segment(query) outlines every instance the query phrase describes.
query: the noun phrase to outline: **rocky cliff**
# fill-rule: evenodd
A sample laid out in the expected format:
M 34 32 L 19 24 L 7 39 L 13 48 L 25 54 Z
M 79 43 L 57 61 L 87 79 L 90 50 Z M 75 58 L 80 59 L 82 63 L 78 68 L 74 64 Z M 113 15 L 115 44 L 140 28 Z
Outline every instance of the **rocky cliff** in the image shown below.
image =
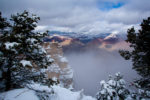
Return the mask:
M 73 72 L 71 68 L 68 63 L 67 59 L 63 56 L 63 51 L 61 45 L 59 43 L 53 42 L 49 43 L 51 42 L 45 42 L 43 45 L 43 46 L 47 52 L 47 55 L 50 55 L 53 60 L 54 58 L 54 60 L 53 64 L 49 67 L 48 76 L 48 78 L 53 78 L 51 79 L 57 78 L 60 82 L 61 85 L 66 88 L 72 88 L 73 80 Z

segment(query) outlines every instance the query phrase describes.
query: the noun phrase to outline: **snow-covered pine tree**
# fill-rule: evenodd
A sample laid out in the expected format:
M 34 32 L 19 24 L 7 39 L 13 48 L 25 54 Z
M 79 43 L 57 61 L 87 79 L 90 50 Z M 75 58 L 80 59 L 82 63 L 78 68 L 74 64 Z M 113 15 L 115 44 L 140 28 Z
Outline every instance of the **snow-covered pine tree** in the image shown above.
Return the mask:
M 2 49 L 2 41 L 1 41 L 3 36 L 6 34 L 8 34 L 8 30 L 7 30 L 9 26 L 10 28 L 10 24 L 6 21 L 6 18 L 3 18 L 1 12 L 0 13 L 0 91 L 3 91 L 5 88 L 6 79 L 7 77 L 5 73 L 3 72 L 6 72 L 6 68 L 4 66 L 4 64 L 3 66 L 5 59 L 4 61 L 5 57 L 1 57 L 3 56 Z
M 132 83 L 132 86 L 135 86 L 137 89 L 137 91 L 133 91 L 131 94 L 131 97 L 135 100 L 149 100 L 150 98 L 150 90 L 146 89 L 143 89 L 143 86 L 142 88 L 139 82 L 142 82 L 138 80 L 134 80 L 136 81 Z
M 121 73 L 116 73 L 115 77 L 114 78 L 111 76 L 109 76 L 109 79 L 106 83 L 103 79 L 100 83 L 101 84 L 101 88 L 97 94 L 96 95 L 97 100 L 127 100 L 127 97 L 128 99 L 130 93 L 128 89 L 126 88 L 126 84 L 124 80 L 123 81 L 123 77 L 119 74 Z
M 148 19 L 144 19 L 140 26 L 141 27 L 137 32 L 134 28 L 128 29 L 127 34 L 127 38 L 126 42 L 130 43 L 130 48 L 131 46 L 132 50 L 120 50 L 119 52 L 121 56 L 127 60 L 131 59 L 133 64 L 133 67 L 131 67 L 137 71 L 137 73 L 142 77 L 133 82 L 137 85 L 135 85 L 139 90 L 140 92 L 141 90 L 143 91 L 139 94 L 142 94 L 141 97 L 146 98 L 150 98 L 150 17 L 146 18 Z
M 43 42 L 43 37 L 49 34 L 46 33 L 48 32 L 43 33 L 35 32 L 34 30 L 37 25 L 37 22 L 41 19 L 35 15 L 31 15 L 26 11 L 24 11 L 24 12 L 20 14 L 14 15 L 11 16 L 12 25 L 7 28 L 8 24 L 4 27 L 0 27 L 0 29 L 2 33 L 0 37 L 0 65 L 1 63 L 0 68 L 1 81 L 5 84 L 1 85 L 0 84 L 0 89 L 3 90 L 8 90 L 14 87 L 21 87 L 32 82 L 37 82 L 42 84 L 49 85 L 53 84 L 53 80 L 47 79 L 47 73 L 46 75 L 47 67 L 49 67 L 53 61 L 50 57 L 51 56 L 47 55 L 45 49 L 41 46 Z M 1 21 L 1 25 L 7 21 L 3 20 L 5 21 Z M 5 30 L 7 31 L 2 31 Z
M 0 33 L 1 35 L 2 31 L 5 31 L 3 30 L 10 26 L 10 25 L 6 20 L 6 18 L 3 18 L 1 12 L 0 13 Z

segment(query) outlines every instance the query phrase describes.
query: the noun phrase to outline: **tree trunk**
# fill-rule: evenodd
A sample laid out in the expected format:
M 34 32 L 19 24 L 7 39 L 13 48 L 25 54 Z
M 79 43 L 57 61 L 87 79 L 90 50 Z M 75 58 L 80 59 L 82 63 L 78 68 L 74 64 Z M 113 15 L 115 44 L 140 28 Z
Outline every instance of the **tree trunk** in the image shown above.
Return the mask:
M 8 70 L 6 74 L 7 75 L 6 78 L 6 91 L 10 90 L 11 88 L 11 72 L 9 67 Z
M 7 64 L 8 68 L 8 69 L 6 73 L 6 89 L 5 90 L 7 91 L 11 89 L 11 83 L 12 85 L 11 80 L 12 82 L 11 77 L 11 72 L 12 62 L 12 58 L 10 56 L 10 59 L 8 61 L 8 66 Z

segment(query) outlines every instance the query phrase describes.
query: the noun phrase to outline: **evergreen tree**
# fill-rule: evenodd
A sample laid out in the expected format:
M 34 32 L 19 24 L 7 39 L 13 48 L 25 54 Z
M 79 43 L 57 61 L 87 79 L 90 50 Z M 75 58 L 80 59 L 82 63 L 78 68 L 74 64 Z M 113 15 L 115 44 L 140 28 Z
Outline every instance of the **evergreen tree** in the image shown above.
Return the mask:
M 116 73 L 115 77 L 113 79 L 112 76 L 109 76 L 109 79 L 106 83 L 104 80 L 100 82 L 101 86 L 101 88 L 97 94 L 96 95 L 97 100 L 129 100 L 130 94 L 129 90 L 126 88 L 126 84 L 121 75 L 119 74 L 121 73 Z
M 41 19 L 35 15 L 31 15 L 26 11 L 24 11 L 24 12 L 20 14 L 14 15 L 11 16 L 12 25 L 10 25 L 6 22 L 5 18 L 2 18 L 0 13 L 0 32 L 1 30 L 0 42 L 0 80 L 2 84 L 0 86 L 0 90 L 9 90 L 14 87 L 23 87 L 27 84 L 34 82 L 36 82 L 50 86 L 53 82 L 51 80 L 47 79 L 47 75 L 46 73 L 47 69 L 51 64 L 53 61 L 50 57 L 50 55 L 47 55 L 45 49 L 42 47 L 43 39 L 47 34 L 48 36 L 47 32 L 43 33 L 35 32 L 34 30 L 37 25 L 37 22 Z
M 10 25 L 6 20 L 6 18 L 3 18 L 1 12 L 0 13 L 0 35 L 4 29 L 10 26 Z
M 139 75 L 141 75 L 142 78 L 138 80 L 135 81 L 136 85 L 137 83 L 138 88 L 143 89 L 145 92 L 143 93 L 146 93 L 148 91 L 150 91 L 150 17 L 149 17 L 145 20 L 143 20 L 143 21 L 140 26 L 141 26 L 141 29 L 136 32 L 134 28 L 128 29 L 127 34 L 128 32 L 127 36 L 127 40 L 126 40 L 129 44 L 130 42 L 130 47 L 133 49 L 129 51 L 121 50 L 119 51 L 121 56 L 125 58 L 127 60 L 131 59 L 133 63 L 133 69 L 135 69 Z M 145 94 L 144 97 L 150 97 L 150 96 L 149 96 Z
M 3 65 L 5 60 L 4 59 L 6 58 L 2 57 L 3 55 L 2 51 L 0 50 L 0 91 L 4 90 L 6 81 L 5 79 L 7 78 L 6 74 L 3 72 L 6 72 L 6 68 L 3 66 L 5 65 Z M 1 12 L 0 13 L 0 45 L 1 49 L 0 47 L 1 50 L 2 48 L 2 41 L 1 41 L 3 38 L 2 34 L 3 35 L 8 34 L 9 31 L 7 30 L 10 26 L 10 25 L 6 20 L 6 18 L 3 18 Z

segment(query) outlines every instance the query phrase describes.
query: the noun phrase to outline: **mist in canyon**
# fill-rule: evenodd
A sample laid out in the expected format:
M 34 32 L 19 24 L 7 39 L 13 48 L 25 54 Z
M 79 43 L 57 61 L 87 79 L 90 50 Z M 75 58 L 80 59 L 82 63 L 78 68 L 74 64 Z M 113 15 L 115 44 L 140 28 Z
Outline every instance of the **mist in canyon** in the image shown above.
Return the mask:
M 85 94 L 95 96 L 96 92 L 100 89 L 100 81 L 103 80 L 108 80 L 108 76 L 110 75 L 114 76 L 116 74 L 114 73 L 120 72 L 124 77 L 125 81 L 129 84 L 133 81 L 134 78 L 138 77 L 138 76 L 134 70 L 132 68 L 132 62 L 130 61 L 128 61 L 122 58 L 118 52 L 119 51 L 114 51 L 98 50 L 86 50 L 88 51 L 81 52 L 77 52 L 65 53 L 65 55 L 69 61 L 70 66 L 73 68 L 74 72 L 74 86 L 75 90 L 79 90 L 84 89 L 84 92 Z

